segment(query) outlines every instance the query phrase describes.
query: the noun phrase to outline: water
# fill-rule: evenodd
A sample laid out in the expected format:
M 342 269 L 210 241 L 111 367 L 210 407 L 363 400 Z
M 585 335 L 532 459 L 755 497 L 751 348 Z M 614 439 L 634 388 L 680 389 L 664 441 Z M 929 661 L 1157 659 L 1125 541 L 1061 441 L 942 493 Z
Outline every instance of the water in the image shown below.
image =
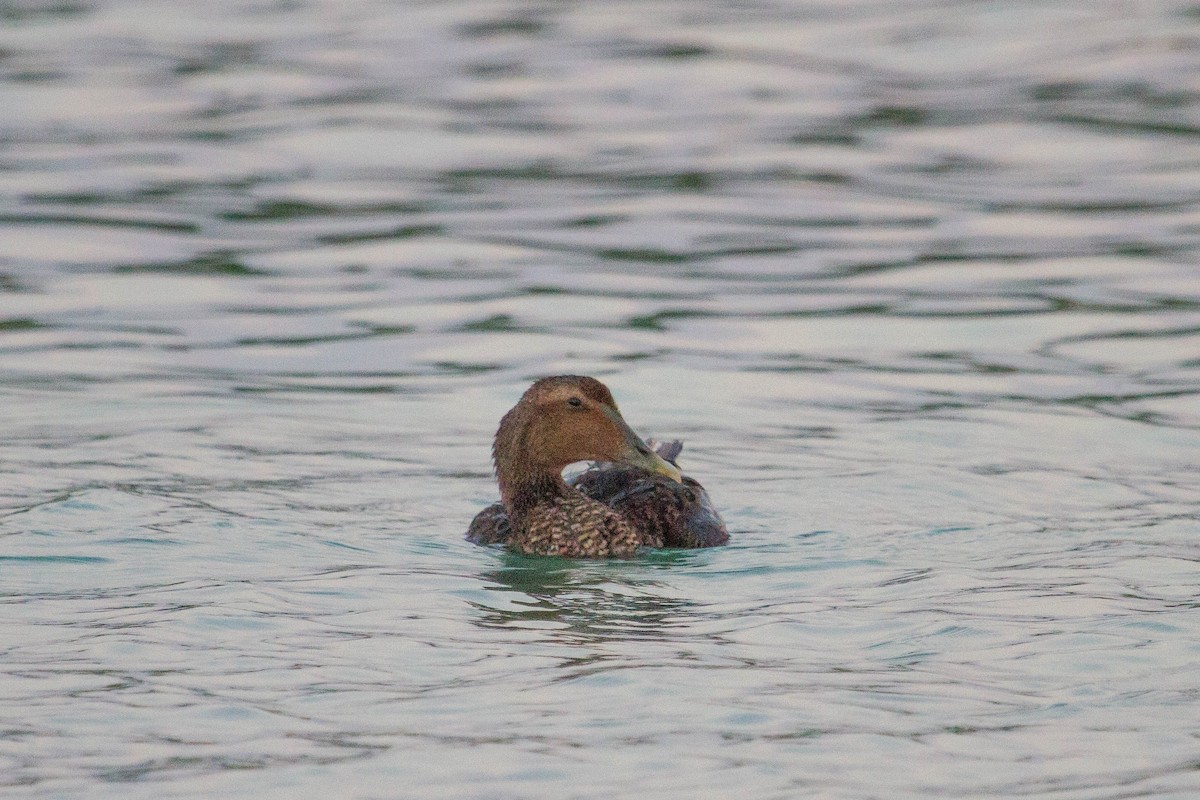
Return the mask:
M 854 798 L 1193 798 L 1200 789 L 1197 578 L 1200 555 L 1200 40 L 1195 2 L 616 3 L 98 2 L 0 3 L 0 621 L 0 786 L 5 797 Z M 570 371 L 601 376 L 640 433 L 687 440 L 682 465 L 706 485 L 734 534 L 725 549 L 652 553 L 628 563 L 546 563 L 463 543 L 470 516 L 496 496 L 487 458 L 496 422 L 535 375 Z

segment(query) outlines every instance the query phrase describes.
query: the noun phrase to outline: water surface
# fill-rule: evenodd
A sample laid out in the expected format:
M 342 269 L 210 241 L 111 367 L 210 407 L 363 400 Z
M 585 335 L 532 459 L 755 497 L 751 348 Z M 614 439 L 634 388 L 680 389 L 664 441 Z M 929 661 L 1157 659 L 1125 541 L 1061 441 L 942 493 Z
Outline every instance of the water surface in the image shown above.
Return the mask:
M 0 787 L 11 797 L 448 797 L 1192 798 L 1200 789 L 1197 700 L 1200 455 L 1200 9 L 1192 2 L 765 2 L 718 8 L 686 3 L 83 2 L 0 5 L 0 622 Z M 495 497 L 488 450 L 497 421 L 534 377 L 561 371 L 602 377 L 640 433 L 687 440 L 681 464 L 707 486 L 734 534 L 729 547 L 602 563 L 534 560 L 462 542 L 469 517 Z

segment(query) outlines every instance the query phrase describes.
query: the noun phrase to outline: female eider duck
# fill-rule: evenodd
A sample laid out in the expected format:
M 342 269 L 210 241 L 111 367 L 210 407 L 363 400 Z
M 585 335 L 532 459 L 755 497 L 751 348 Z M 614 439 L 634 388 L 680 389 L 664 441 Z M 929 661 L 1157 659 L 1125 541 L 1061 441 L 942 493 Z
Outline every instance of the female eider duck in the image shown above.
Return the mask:
M 502 419 L 494 441 L 493 454 L 501 501 L 484 509 L 472 521 L 466 539 L 479 544 L 504 543 L 523 554 L 574 557 L 632 557 L 640 547 L 710 547 L 729 541 L 725 526 L 699 482 L 683 476 L 674 462 L 683 445 L 675 441 L 652 448 L 625 423 L 608 388 L 592 377 L 566 375 L 538 379 Z M 568 484 L 560 473 L 569 464 L 581 461 L 600 462 Z

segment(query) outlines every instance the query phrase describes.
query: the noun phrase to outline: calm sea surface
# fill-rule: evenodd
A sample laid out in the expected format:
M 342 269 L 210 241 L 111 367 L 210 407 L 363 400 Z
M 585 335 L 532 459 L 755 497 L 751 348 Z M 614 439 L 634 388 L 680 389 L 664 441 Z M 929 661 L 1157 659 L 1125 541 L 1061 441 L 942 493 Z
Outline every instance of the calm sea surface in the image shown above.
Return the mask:
M 0 793 L 6 798 L 508 798 L 1188 799 L 1200 796 L 1200 11 L 1196 0 L 691 2 L 16 1 L 0 3 Z M 639 433 L 687 441 L 681 464 L 707 486 L 734 535 L 725 549 L 653 552 L 627 563 L 527 559 L 462 541 L 470 516 L 496 496 L 488 452 L 496 423 L 533 378 L 565 371 L 603 378 Z

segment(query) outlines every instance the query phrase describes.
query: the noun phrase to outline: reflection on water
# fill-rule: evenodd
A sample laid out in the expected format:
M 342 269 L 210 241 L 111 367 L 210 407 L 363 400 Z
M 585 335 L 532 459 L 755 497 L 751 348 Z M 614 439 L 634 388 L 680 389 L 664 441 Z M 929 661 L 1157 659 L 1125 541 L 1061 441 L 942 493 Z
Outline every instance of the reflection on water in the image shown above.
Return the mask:
M 1193 712 L 1200 433 L 1200 159 L 1194 2 L 1060 1 L 1017 5 L 925 2 L 767 3 L 715 9 L 679 3 L 179 3 L 0 3 L 0 535 L 4 643 L 0 644 L 0 783 L 13 796 L 211 797 L 215 794 L 463 797 L 711 796 L 1189 798 L 1199 789 Z M 526 559 L 461 541 L 469 519 L 495 496 L 487 450 L 498 419 L 534 376 L 558 371 L 601 375 L 639 433 L 687 441 L 683 466 L 707 486 L 734 534 L 729 547 L 604 564 Z
M 640 642 L 647 640 L 669 642 L 674 634 L 685 633 L 700 611 L 699 604 L 686 598 L 667 597 L 662 594 L 663 584 L 650 580 L 632 580 L 610 567 L 588 569 L 571 562 L 565 565 L 547 564 L 545 559 L 519 558 L 521 562 L 497 571 L 480 575 L 489 590 L 504 593 L 498 605 L 474 603 L 480 614 L 475 623 L 485 628 L 541 631 L 547 644 L 597 647 L 605 644 L 630 645 L 630 656 L 635 658 Z M 581 652 L 567 661 L 577 667 L 588 666 L 599 669 L 609 658 L 593 649 Z M 647 558 L 650 562 L 674 560 L 674 551 L 663 551 L 666 555 L 656 554 Z M 611 572 L 615 574 L 587 574 L 594 570 Z M 519 557 L 505 554 L 508 561 L 517 562 Z

